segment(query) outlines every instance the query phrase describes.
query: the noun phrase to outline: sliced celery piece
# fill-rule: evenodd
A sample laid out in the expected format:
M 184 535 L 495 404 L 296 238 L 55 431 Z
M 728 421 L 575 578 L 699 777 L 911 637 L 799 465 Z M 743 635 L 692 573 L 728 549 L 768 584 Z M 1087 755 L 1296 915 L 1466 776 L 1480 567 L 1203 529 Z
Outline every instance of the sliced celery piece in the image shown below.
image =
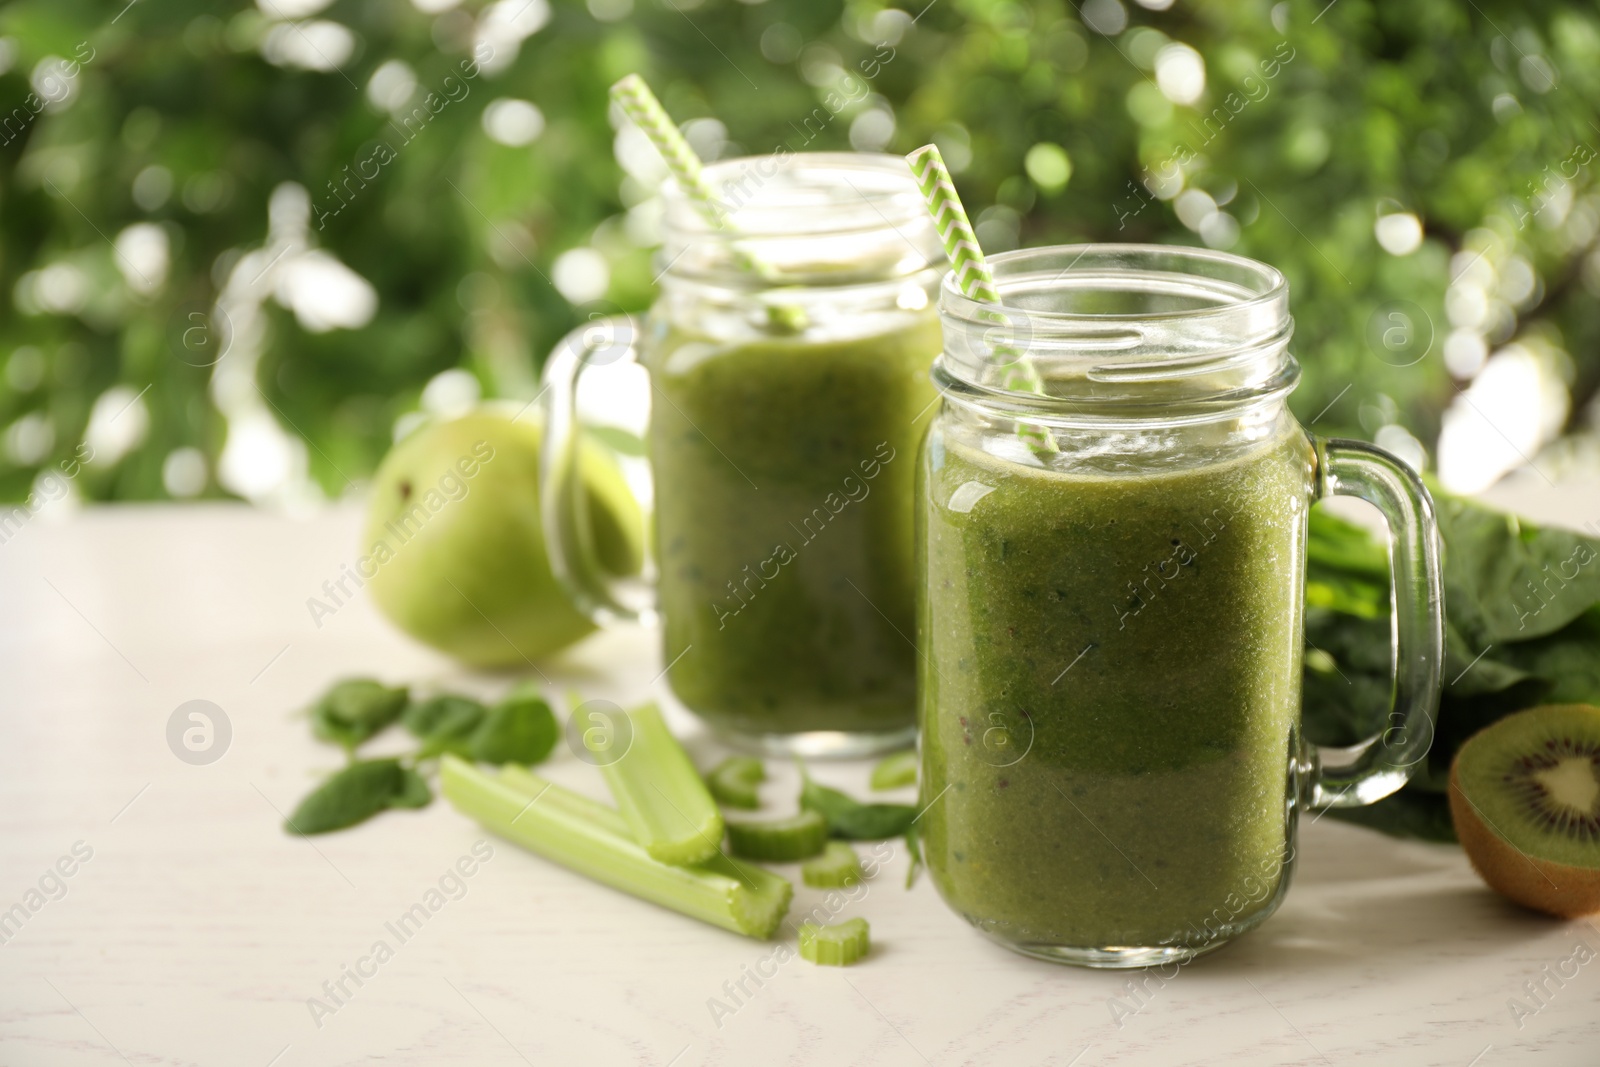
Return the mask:
M 788 909 L 793 890 L 790 882 L 771 872 L 720 856 L 692 868 L 659 863 L 627 835 L 627 826 L 619 813 L 520 767 L 509 767 L 495 776 L 449 754 L 441 760 L 441 791 L 453 806 L 499 835 L 590 878 L 675 911 L 740 934 L 763 939 L 772 938 Z
M 827 819 L 815 812 L 803 810 L 794 816 L 765 820 L 729 820 L 727 826 L 731 850 L 736 855 L 755 860 L 786 862 L 804 860 L 821 852 L 827 840 L 829 831 Z
M 852 886 L 862 882 L 863 872 L 858 855 L 849 843 L 842 841 L 829 841 L 820 855 L 802 864 L 801 872 L 803 882 L 808 886 L 820 888 L 834 888 Z
M 837 924 L 823 925 L 807 922 L 799 927 L 799 949 L 801 957 L 819 965 L 847 966 L 866 955 L 870 948 L 870 931 L 866 919 L 857 917 Z
M 706 776 L 707 785 L 714 799 L 724 806 L 747 810 L 754 810 L 761 806 L 757 786 L 766 779 L 765 766 L 759 758 L 748 756 L 735 756 L 724 760 Z
M 873 790 L 882 791 L 915 784 L 917 779 L 918 759 L 916 750 L 907 750 L 889 755 L 880 761 L 871 772 L 870 785 Z
M 631 743 L 619 759 L 600 763 L 600 770 L 634 839 L 654 858 L 664 863 L 686 865 L 704 862 L 719 853 L 724 827 L 721 812 L 681 744 L 669 731 L 657 707 L 652 702 L 627 713 L 632 732 Z

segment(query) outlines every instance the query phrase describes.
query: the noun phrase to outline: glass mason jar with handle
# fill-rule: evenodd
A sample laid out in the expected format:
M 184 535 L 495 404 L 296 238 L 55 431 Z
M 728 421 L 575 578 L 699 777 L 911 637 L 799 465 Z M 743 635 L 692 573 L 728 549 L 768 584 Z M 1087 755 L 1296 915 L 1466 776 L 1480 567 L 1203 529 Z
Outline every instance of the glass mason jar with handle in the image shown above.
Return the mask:
M 1032 249 L 992 257 L 1002 305 L 979 304 L 945 283 L 940 297 L 945 346 L 933 376 L 945 394 L 919 463 L 922 838 L 929 872 L 947 904 L 988 936 L 1027 955 L 1090 966 L 1133 967 L 1191 958 L 1253 927 L 1275 910 L 1287 887 L 1300 811 L 1370 803 L 1400 788 L 1431 742 L 1442 660 L 1441 568 L 1431 501 L 1416 474 L 1372 445 L 1309 436 L 1285 406 L 1300 372 L 1286 349 L 1292 328 L 1285 279 L 1269 266 L 1222 253 L 1173 247 L 1087 246 Z M 1395 680 L 1387 728 L 1350 763 L 1326 767 L 1300 736 L 1305 551 L 1309 505 L 1336 493 L 1372 502 L 1387 521 L 1394 579 Z M 1021 353 L 1043 379 L 1040 393 L 1007 388 L 1006 369 Z
M 936 399 L 927 372 L 941 345 L 934 297 L 945 260 L 904 160 L 871 154 L 817 153 L 726 161 L 709 166 L 705 174 L 731 212 L 720 230 L 670 182 L 666 188 L 660 293 L 635 339 L 630 322 L 606 321 L 575 332 L 546 361 L 541 496 L 553 568 L 579 607 L 601 624 L 635 618 L 660 625 L 668 681 L 674 695 L 722 736 L 760 751 L 821 756 L 861 755 L 907 743 L 915 730 L 913 495 L 916 451 Z M 582 481 L 575 476 L 575 387 L 586 366 L 635 358 L 650 374 L 652 414 L 647 436 L 654 497 L 654 568 L 640 581 L 620 582 L 602 568 L 587 530 Z

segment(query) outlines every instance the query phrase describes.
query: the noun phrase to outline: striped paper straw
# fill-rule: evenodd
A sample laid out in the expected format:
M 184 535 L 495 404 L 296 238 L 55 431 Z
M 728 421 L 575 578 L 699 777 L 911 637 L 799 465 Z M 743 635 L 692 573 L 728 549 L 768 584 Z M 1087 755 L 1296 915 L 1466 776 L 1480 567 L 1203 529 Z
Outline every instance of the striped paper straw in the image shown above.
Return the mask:
M 907 154 L 906 159 L 923 196 L 933 223 L 946 251 L 957 286 L 968 299 L 1000 305 L 1001 299 L 992 274 L 940 153 L 935 145 L 929 144 Z M 996 346 L 995 355 L 1012 357 L 1002 368 L 1005 389 L 1043 395 L 1043 383 L 1032 362 L 1024 353 L 1004 346 Z M 1053 438 L 1042 426 L 1019 425 L 1018 434 L 1036 453 L 1057 452 Z
M 726 233 L 731 231 L 725 207 L 705 177 L 702 162 L 643 79 L 636 73 L 625 76 L 610 88 L 610 97 L 652 142 L 685 195 L 713 228 Z M 768 321 L 780 332 L 797 332 L 806 326 L 806 314 L 798 305 L 774 304 L 767 307 Z M 780 281 L 780 273 L 769 264 L 750 254 L 735 242 L 729 242 L 736 264 L 770 284 Z
M 680 187 L 709 223 L 719 230 L 727 228 L 727 216 L 720 201 L 704 177 L 702 162 L 643 79 L 636 73 L 625 76 L 610 88 L 610 97 L 652 142 Z
M 930 144 L 911 152 L 906 158 L 924 198 L 937 232 L 944 246 L 959 288 L 969 299 L 997 304 L 1001 302 L 992 275 L 937 146 Z

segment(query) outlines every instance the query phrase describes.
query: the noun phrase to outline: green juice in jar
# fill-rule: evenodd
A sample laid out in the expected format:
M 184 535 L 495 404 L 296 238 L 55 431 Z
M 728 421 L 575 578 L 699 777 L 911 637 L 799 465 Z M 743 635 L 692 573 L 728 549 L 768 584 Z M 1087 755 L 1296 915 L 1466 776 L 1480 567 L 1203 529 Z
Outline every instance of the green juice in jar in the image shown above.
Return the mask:
M 1273 910 L 1286 885 L 1293 829 L 1285 777 L 1295 751 L 1301 676 L 1300 592 L 1311 446 L 1290 419 L 1249 448 L 1212 455 L 1203 450 L 1126 470 L 1090 459 L 1048 470 L 1017 445 L 1004 457 L 933 430 L 923 460 L 927 499 L 919 533 L 929 587 L 922 599 L 922 796 L 932 803 L 921 823 L 930 872 L 946 902 L 976 927 L 1015 947 L 1201 945 L 1248 926 Z
M 674 694 L 719 732 L 758 737 L 824 731 L 879 735 L 912 727 L 915 717 L 913 494 L 917 448 L 936 397 L 927 372 L 941 345 L 938 321 L 932 309 L 853 316 L 847 326 L 813 323 L 798 334 L 718 339 L 670 326 L 646 348 L 654 390 L 649 446 L 658 493 L 655 518 L 664 659 Z

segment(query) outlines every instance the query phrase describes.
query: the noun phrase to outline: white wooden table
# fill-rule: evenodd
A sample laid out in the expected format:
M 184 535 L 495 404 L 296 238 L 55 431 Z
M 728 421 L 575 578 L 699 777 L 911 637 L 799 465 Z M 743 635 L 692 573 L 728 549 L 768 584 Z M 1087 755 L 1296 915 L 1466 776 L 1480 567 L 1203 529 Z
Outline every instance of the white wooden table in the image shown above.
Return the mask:
M 403 942 L 386 926 L 428 895 L 485 834 L 440 801 L 421 813 L 390 813 L 355 831 L 307 840 L 284 835 L 279 818 L 339 756 L 313 740 L 296 711 L 337 676 L 360 673 L 497 695 L 511 678 L 467 674 L 395 633 L 359 598 L 316 627 L 304 602 L 352 556 L 359 516 L 349 505 L 303 522 L 227 506 L 91 509 L 64 523 L 37 519 L 0 548 L 0 715 L 0 1065 L 193 1064 L 293 1067 L 316 1064 L 1042 1064 L 1211 1064 L 1594 1065 L 1600 1062 L 1600 962 L 1551 981 L 1580 943 L 1600 952 L 1600 927 L 1543 920 L 1503 904 L 1480 885 L 1457 849 L 1396 841 L 1325 819 L 1304 830 L 1294 885 L 1282 910 L 1254 935 L 1130 996 L 1137 975 L 1081 971 L 1023 959 L 988 943 L 944 908 L 926 879 L 907 893 L 901 854 L 846 912 L 870 919 L 876 948 L 869 960 L 846 971 L 790 960 L 734 1001 L 725 985 L 771 965 L 773 947 L 721 932 L 597 886 L 497 840 L 490 859 L 433 899 L 439 908 Z M 648 634 L 626 631 L 593 637 L 545 669 L 553 684 L 625 701 L 644 695 L 660 667 Z M 204 766 L 177 759 L 166 738 L 172 712 L 194 698 L 223 708 L 233 732 L 223 758 Z M 1546 518 L 1600 519 L 1600 486 L 1518 501 Z M 549 774 L 601 796 L 594 771 L 560 748 Z M 863 767 L 829 766 L 818 777 L 862 791 Z M 339 985 L 346 991 L 331 1014 L 307 1005 Z M 822 894 L 797 885 L 797 907 L 808 911 Z M 768 796 L 793 796 L 781 767 Z M 393 956 L 362 963 L 383 940 Z M 1542 978 L 1543 1007 L 1523 987 Z M 693 737 L 699 757 L 716 755 L 704 737 Z M 1538 1012 L 1514 1020 L 1513 999 Z

